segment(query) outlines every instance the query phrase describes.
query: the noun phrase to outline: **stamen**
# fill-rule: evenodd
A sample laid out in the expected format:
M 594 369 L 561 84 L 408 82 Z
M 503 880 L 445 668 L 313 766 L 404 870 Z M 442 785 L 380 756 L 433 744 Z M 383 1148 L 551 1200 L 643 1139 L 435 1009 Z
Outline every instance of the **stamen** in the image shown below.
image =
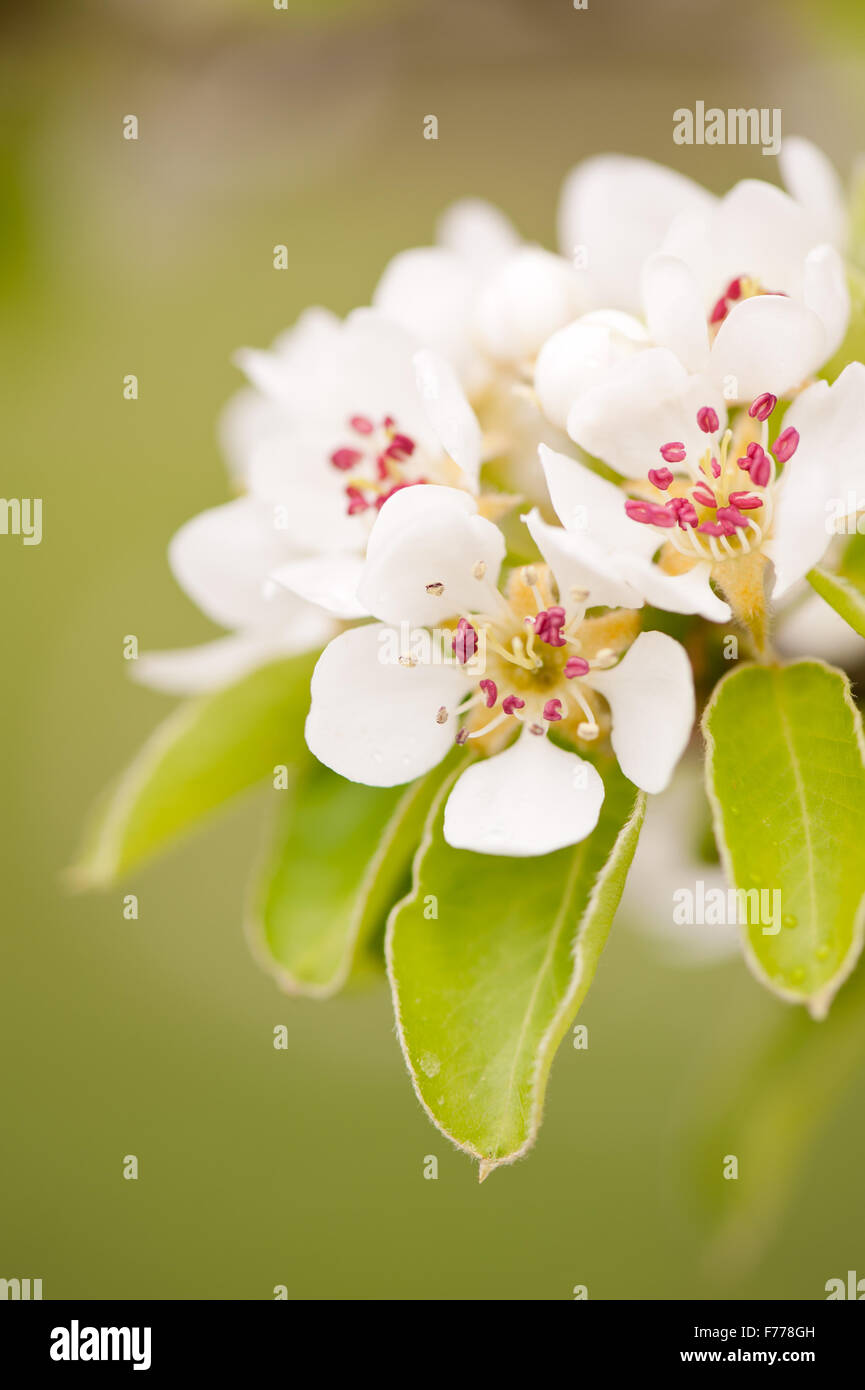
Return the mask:
M 568 693 L 576 702 L 586 717 L 585 721 L 578 726 L 577 733 L 581 738 L 592 739 L 598 736 L 599 730 L 591 707 L 579 687 L 568 687 Z M 585 732 L 592 729 L 594 732 Z
M 545 704 L 543 708 L 543 718 L 549 722 L 556 722 L 562 720 L 562 701 L 557 698 L 551 698 Z
M 556 605 L 546 610 L 541 610 L 535 618 L 533 630 L 535 635 L 539 636 L 541 640 L 553 647 L 560 647 L 566 644 L 561 631 L 566 621 L 566 612 L 563 607 Z
M 358 433 L 365 435 L 372 434 L 374 427 L 373 422 L 367 417 L 360 415 L 355 415 L 350 418 L 349 423 L 350 427 Z
M 497 702 L 498 694 L 496 682 L 489 678 L 479 681 L 479 687 L 484 693 L 486 698 L 485 701 L 487 708 L 493 708 Z
M 740 512 L 736 506 L 729 505 L 724 507 L 719 507 L 717 513 L 717 517 L 719 521 L 727 521 L 731 523 L 734 528 L 746 528 L 748 524 L 748 519 Z
M 660 446 L 660 452 L 666 463 L 678 463 L 684 461 L 686 457 L 686 452 L 684 444 L 679 441 L 674 441 Z
M 792 427 L 788 427 L 778 437 L 772 447 L 772 451 L 778 463 L 785 463 L 792 457 L 798 447 L 800 439 L 798 431 Z
M 425 586 L 426 592 L 434 596 L 441 596 L 444 592 L 444 584 L 441 582 L 433 582 Z
M 673 481 L 673 472 L 668 468 L 652 469 L 648 471 L 648 479 L 653 485 L 661 491 L 665 491 L 669 488 Z
M 665 527 L 673 527 L 676 523 L 676 518 L 664 505 L 635 499 L 626 499 L 625 504 L 625 510 L 630 519 L 641 523 Z
M 698 410 L 696 418 L 698 426 L 704 433 L 709 434 L 716 433 L 719 428 L 719 418 L 716 411 L 711 406 L 704 406 Z
M 359 488 L 355 486 L 348 486 L 345 491 L 348 498 L 348 506 L 347 511 L 348 515 L 354 515 L 368 510 L 371 504 L 365 498 Z
M 443 725 L 448 721 L 449 715 L 447 708 L 444 706 L 440 706 L 436 715 L 436 724 Z
M 697 512 L 690 500 L 684 497 L 671 498 L 667 506 L 677 522 L 680 529 L 685 530 L 686 526 L 696 527 L 699 520 Z
M 508 716 L 506 711 L 498 715 L 492 720 L 482 727 L 476 730 L 471 731 L 468 735 L 468 739 L 478 738 L 482 737 L 498 727 L 507 720 Z
M 564 674 L 567 679 L 571 679 L 587 675 L 591 669 L 589 663 L 585 658 L 578 656 L 572 656 L 567 660 L 564 670 Z
M 763 507 L 763 500 L 745 491 L 733 492 L 729 494 L 729 503 L 736 507 L 741 511 L 754 510 Z
M 355 449 L 348 447 L 343 447 L 335 450 L 330 456 L 330 461 L 333 466 L 342 471 L 348 471 L 357 465 L 363 457 L 362 453 Z
M 751 460 L 750 474 L 753 484 L 764 488 L 769 482 L 772 471 L 772 465 L 770 459 L 759 445 Z
M 464 664 L 471 660 L 477 650 L 477 632 L 473 625 L 465 618 L 460 618 L 452 640 L 454 654 L 460 664 Z
M 502 709 L 506 715 L 513 715 L 516 711 L 525 708 L 525 701 L 513 694 L 505 697 L 502 703 Z
M 768 419 L 777 404 L 777 396 L 769 392 L 765 392 L 758 396 L 753 402 L 748 411 L 749 416 L 762 422 Z
M 701 505 L 711 508 L 715 508 L 718 504 L 716 495 L 706 483 L 700 481 L 692 490 L 692 495 L 695 501 Z
M 486 563 L 480 559 L 473 567 L 472 572 L 473 577 L 477 580 L 482 580 L 486 573 Z
M 725 318 L 728 311 L 726 296 L 721 296 L 716 302 L 712 310 L 709 321 L 712 325 L 722 322 Z

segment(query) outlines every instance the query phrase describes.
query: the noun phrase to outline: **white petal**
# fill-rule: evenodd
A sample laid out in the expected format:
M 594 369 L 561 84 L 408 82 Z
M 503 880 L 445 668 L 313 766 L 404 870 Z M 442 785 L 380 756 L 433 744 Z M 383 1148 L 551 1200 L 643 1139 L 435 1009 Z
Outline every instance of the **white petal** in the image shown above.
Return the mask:
M 286 429 L 286 416 L 280 406 L 251 387 L 246 387 L 235 393 L 229 400 L 221 412 L 217 424 L 217 434 L 220 445 L 228 461 L 230 475 L 239 490 L 247 488 L 251 458 L 261 442 Z
M 365 515 L 348 515 L 344 476 L 329 463 L 329 455 L 338 439 L 332 442 L 283 434 L 265 439 L 257 446 L 250 460 L 249 483 L 255 497 L 268 506 L 272 526 L 278 521 L 286 546 L 301 550 L 343 551 L 363 549 L 370 527 Z
M 268 507 L 248 498 L 241 498 L 198 515 L 183 526 L 172 539 L 169 548 L 169 560 L 177 581 L 208 617 L 226 627 L 269 626 L 273 629 L 290 618 L 297 605 L 295 596 L 274 594 L 265 588 L 270 570 L 292 558 L 292 548 L 283 535 L 274 529 L 272 512 Z
M 132 677 L 139 684 L 173 695 L 197 695 L 223 688 L 270 661 L 323 645 L 333 634 L 333 624 L 320 613 L 312 623 L 303 620 L 300 626 L 281 636 L 270 631 L 237 633 L 191 648 L 143 653 L 131 666 Z
M 803 259 L 814 244 L 813 232 L 808 217 L 795 201 L 776 187 L 762 180 L 742 180 L 715 205 L 708 215 L 680 217 L 672 226 L 664 242 L 665 251 L 684 260 L 692 267 L 702 287 L 707 313 L 733 279 L 743 275 L 754 278 L 765 291 L 800 296 Z
M 331 311 L 321 306 L 311 306 L 300 314 L 295 324 L 276 338 L 272 349 L 287 363 L 293 366 L 300 366 L 308 356 L 324 351 L 329 352 L 342 327 L 341 319 Z
M 615 155 L 594 157 L 580 164 L 567 176 L 562 191 L 559 210 L 559 236 L 562 253 L 570 259 L 582 251 L 590 280 L 593 304 L 640 312 L 640 277 L 645 259 L 659 248 L 672 219 L 687 209 L 710 209 L 715 199 L 690 180 L 667 168 L 642 159 Z
M 805 259 L 803 288 L 804 302 L 821 320 L 825 334 L 821 361 L 826 361 L 838 350 L 845 336 L 850 314 L 850 298 L 844 264 L 840 255 L 831 245 L 822 245 L 814 248 Z
M 368 616 L 368 611 L 357 598 L 357 587 L 363 571 L 363 559 L 358 553 L 306 557 L 278 567 L 269 576 L 273 582 L 313 604 L 338 617 L 350 619 Z
M 479 277 L 487 274 L 520 245 L 520 237 L 508 218 L 492 204 L 480 199 L 466 198 L 451 205 L 440 218 L 437 228 L 437 239 L 440 244 L 467 262 Z
M 725 622 L 731 618 L 730 606 L 715 594 L 710 585 L 711 566 L 699 561 L 687 572 L 677 575 L 668 575 L 657 565 L 638 556 L 621 556 L 617 557 L 619 573 L 648 603 L 669 612 L 700 615 L 713 622 Z
M 234 354 L 234 361 L 264 396 L 285 411 L 299 410 L 303 415 L 326 404 L 326 379 L 319 367 L 332 360 L 343 340 L 344 325 L 333 313 L 320 307 L 313 307 L 303 312 L 293 326 L 277 338 L 269 351 L 243 348 Z
M 311 683 L 312 702 L 306 725 L 307 744 L 318 759 L 347 779 L 373 786 L 397 786 L 427 772 L 443 758 L 454 742 L 456 727 L 453 717 L 440 725 L 436 717 L 441 706 L 452 711 L 467 688 L 461 673 L 453 667 L 440 665 L 403 666 L 389 659 L 393 633 L 379 623 L 347 630 L 328 645 L 316 666 Z
M 419 343 L 435 350 L 449 360 L 469 390 L 474 391 L 483 386 L 488 373 L 475 347 L 472 336 L 472 318 L 477 279 L 471 267 L 462 257 L 442 247 L 421 247 L 400 252 L 387 266 L 374 292 L 373 301 L 376 308 L 412 333 Z
M 576 535 L 583 535 L 595 543 L 611 551 L 635 552 L 649 558 L 660 545 L 655 529 L 636 522 L 627 516 L 625 509 L 626 495 L 619 486 L 603 478 L 582 463 L 541 445 L 539 452 L 553 507 L 566 530 Z
M 574 405 L 568 417 L 568 433 L 579 445 L 627 477 L 644 476 L 649 468 L 660 466 L 659 448 L 666 443 L 678 440 L 684 444 L 689 458 L 695 462 L 705 451 L 707 440 L 696 424 L 697 411 L 705 405 L 715 408 L 723 428 L 726 412 L 720 387 L 702 376 L 689 374 L 673 353 L 663 348 L 651 348 L 614 367 L 602 382 L 587 391 Z
M 470 486 L 476 490 L 481 466 L 481 432 L 479 424 L 453 369 L 447 361 L 432 351 L 425 349 L 414 355 L 417 385 L 433 427 L 444 449 L 463 471 Z
M 846 504 L 848 492 L 858 498 L 860 509 L 865 499 L 865 365 L 855 361 L 848 364 L 831 386 L 822 381 L 812 384 L 793 402 L 784 419 L 784 426 L 797 428 L 801 443 L 785 471 L 794 463 L 809 471 L 822 475 L 826 481 L 825 500 L 831 496 Z M 837 513 L 841 517 L 850 514 L 846 506 Z
M 446 803 L 443 836 L 452 847 L 481 853 L 519 857 L 543 855 L 585 839 L 597 823 L 605 793 L 603 781 L 592 765 L 553 745 L 548 738 L 525 732 L 507 750 L 472 766 L 462 773 Z
M 788 192 L 806 209 L 813 223 L 816 241 L 826 241 L 842 250 L 846 239 L 847 220 L 843 185 L 834 167 L 818 147 L 804 137 L 788 136 L 783 139 L 779 159 L 781 175 Z
M 602 380 L 610 369 L 649 344 L 646 330 L 636 318 L 618 311 L 595 311 L 585 315 L 553 334 L 542 347 L 536 362 L 534 385 L 541 407 L 549 419 L 560 428 L 565 429 L 570 407 L 582 393 Z
M 778 598 L 822 558 L 831 540 L 834 522 L 853 512 L 865 497 L 865 366 L 855 361 L 849 364 L 831 387 L 825 382 L 814 383 L 797 398 L 785 416 L 784 426 L 797 429 L 801 438 L 796 452 L 786 465 L 778 486 L 778 498 L 771 538 L 764 548 L 775 564 L 774 598 Z
M 438 442 L 417 389 L 413 358 L 421 344 L 415 334 L 373 309 L 361 308 L 353 311 L 345 321 L 340 356 L 329 364 L 329 391 L 343 403 L 343 419 L 359 412 L 378 419 L 388 416 L 395 417 L 398 429 L 412 437 L 423 448 L 434 454 Z
M 477 330 L 481 342 L 491 356 L 503 361 L 518 362 L 532 358 L 551 334 L 575 318 L 586 307 L 580 277 L 568 262 L 538 247 L 530 246 L 516 251 L 490 279 L 481 293 L 477 310 Z
M 766 391 L 780 396 L 802 384 L 825 360 L 826 333 L 816 314 L 794 299 L 781 295 L 758 295 L 736 304 L 723 322 L 711 350 L 711 368 L 714 379 L 723 384 L 728 400 L 747 401 Z
M 617 667 L 605 672 L 593 672 L 587 682 L 602 693 L 609 703 L 612 716 L 611 742 L 622 770 L 628 778 L 647 792 L 658 793 L 668 785 L 675 767 L 688 742 L 695 717 L 695 698 L 691 666 L 684 648 L 668 635 L 652 631 L 641 633 Z
M 495 586 L 506 546 L 502 532 L 491 522 L 478 515 L 474 498 L 460 490 L 425 484 L 396 492 L 383 506 L 370 535 L 364 572 L 358 588 L 358 597 L 371 613 L 386 622 L 436 626 L 445 622 L 459 612 L 486 612 L 490 601 L 490 588 Z M 441 595 L 426 592 L 430 583 L 444 586 Z M 474 572 L 481 561 L 486 573 L 479 579 Z
M 589 590 L 588 606 L 601 606 L 637 608 L 642 606 L 642 596 L 629 584 L 622 579 L 616 557 L 592 541 L 589 536 L 580 537 L 561 528 L 547 525 L 536 508 L 525 520 L 530 533 L 555 577 L 563 603 L 567 601 L 571 587 Z
M 643 271 L 642 286 L 649 335 L 657 345 L 671 350 L 690 372 L 704 371 L 710 354 L 707 323 L 699 287 L 692 271 L 685 262 L 668 255 L 658 254 L 649 259 Z

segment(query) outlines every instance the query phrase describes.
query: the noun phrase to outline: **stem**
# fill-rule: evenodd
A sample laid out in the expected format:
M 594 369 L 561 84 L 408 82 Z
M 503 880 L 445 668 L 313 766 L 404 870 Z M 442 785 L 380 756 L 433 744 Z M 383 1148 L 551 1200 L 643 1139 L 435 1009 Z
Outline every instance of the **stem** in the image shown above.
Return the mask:
M 766 593 L 766 561 L 761 552 L 756 552 L 714 565 L 712 573 L 731 609 L 735 620 L 748 633 L 757 660 L 765 664 L 774 659 L 770 638 L 770 616 Z

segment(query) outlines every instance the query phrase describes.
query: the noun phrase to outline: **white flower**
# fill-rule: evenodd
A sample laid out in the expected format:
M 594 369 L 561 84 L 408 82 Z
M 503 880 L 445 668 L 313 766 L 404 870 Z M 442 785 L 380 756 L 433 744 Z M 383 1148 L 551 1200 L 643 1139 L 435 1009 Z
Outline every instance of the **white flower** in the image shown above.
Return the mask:
M 536 362 L 535 387 L 542 410 L 588 452 L 598 454 L 597 435 L 625 411 L 633 434 L 650 434 L 659 408 L 678 403 L 687 409 L 697 399 L 712 406 L 721 417 L 727 404 L 747 401 L 766 389 L 781 397 L 797 389 L 833 355 L 844 337 L 850 310 L 843 260 L 833 245 L 819 241 L 815 221 L 794 199 L 769 184 L 750 179 L 737 185 L 723 199 L 694 200 L 673 218 L 659 246 L 651 247 L 639 269 L 640 295 L 636 313 L 602 311 L 582 318 L 558 331 L 543 347 Z M 635 471 L 635 460 L 622 445 L 607 460 L 624 474 Z M 609 304 L 620 310 L 623 295 Z
M 627 583 L 651 604 L 679 613 L 698 613 L 714 621 L 726 621 L 731 612 L 712 590 L 713 579 L 725 593 L 765 581 L 760 565 L 773 561 L 772 597 L 781 598 L 825 555 L 834 531 L 865 504 L 865 365 L 850 363 L 832 386 L 817 381 L 798 396 L 785 416 L 783 430 L 768 450 L 768 422 L 777 401 L 770 392 L 756 398 L 748 412 L 740 412 L 734 429 L 725 429 L 713 407 L 703 405 L 693 417 L 702 442 L 693 453 L 681 443 L 687 431 L 669 401 L 656 419 L 662 438 L 653 445 L 659 454 L 644 483 L 627 485 L 637 496 L 626 500 L 620 487 L 601 478 L 580 463 L 546 449 L 541 455 L 555 511 L 569 532 L 572 551 L 612 580 Z M 598 439 L 600 457 L 608 457 L 623 441 L 613 436 Z M 649 457 L 649 440 L 627 444 L 633 456 Z
M 530 362 L 546 338 L 586 308 L 582 277 L 568 261 L 536 245 L 522 244 L 514 228 L 498 210 L 483 201 L 471 199 L 453 205 L 440 221 L 437 246 L 414 248 L 399 253 L 387 266 L 373 296 L 374 306 L 452 363 L 468 393 L 474 398 L 490 387 L 500 372 Z
M 465 769 L 450 794 L 445 811 L 444 836 L 452 846 L 493 854 L 538 855 L 577 842 L 590 833 L 598 819 L 605 788 L 594 766 L 549 739 L 551 729 L 572 745 L 592 743 L 607 732 L 622 769 L 631 780 L 652 793 L 665 787 L 689 737 L 694 715 L 693 681 L 685 651 L 669 637 L 653 631 L 634 638 L 635 617 L 622 611 L 586 619 L 587 605 L 607 605 L 632 592 L 570 555 L 568 537 L 533 513 L 528 525 L 549 565 L 515 571 L 503 595 L 496 586 L 506 547 L 498 527 L 479 515 L 473 497 L 451 488 L 404 489 L 384 504 L 372 533 L 359 594 L 379 622 L 347 631 L 331 642 L 316 665 L 306 734 L 310 748 L 321 761 L 348 779 L 386 787 L 406 782 L 432 769 L 455 743 L 477 745 L 491 756 Z M 395 631 L 402 635 L 399 658 L 392 652 Z
M 433 481 L 477 490 L 481 462 L 481 430 L 449 364 L 428 350 L 420 350 L 406 331 L 375 311 L 360 309 L 341 322 L 336 320 L 300 353 L 242 351 L 238 359 L 272 406 L 280 411 L 280 424 L 254 437 L 247 472 L 252 495 L 267 506 L 293 553 L 271 571 L 272 580 L 344 619 L 366 615 L 355 594 L 368 536 L 383 501 L 400 488 Z
M 562 190 L 558 216 L 560 249 L 564 256 L 584 266 L 586 303 L 589 309 L 612 309 L 638 315 L 641 304 L 641 276 L 646 259 L 659 249 L 674 219 L 681 215 L 708 212 L 716 200 L 706 190 L 677 172 L 647 160 L 621 155 L 602 155 L 580 162 L 566 177 Z
M 249 495 L 197 516 L 180 530 L 170 545 L 170 563 L 180 584 L 211 619 L 235 631 L 232 636 L 190 651 L 150 653 L 140 658 L 135 675 L 144 683 L 180 694 L 216 688 L 271 657 L 321 646 L 335 633 L 334 619 L 367 616 L 356 594 L 367 538 L 383 501 L 399 489 L 431 481 L 459 482 L 469 490 L 477 489 L 481 442 L 479 426 L 448 364 L 416 346 L 403 330 L 370 310 L 358 310 L 343 323 L 323 311 L 309 311 L 270 353 L 247 350 L 240 355 L 259 392 L 243 398 L 230 419 L 236 471 L 250 489 Z

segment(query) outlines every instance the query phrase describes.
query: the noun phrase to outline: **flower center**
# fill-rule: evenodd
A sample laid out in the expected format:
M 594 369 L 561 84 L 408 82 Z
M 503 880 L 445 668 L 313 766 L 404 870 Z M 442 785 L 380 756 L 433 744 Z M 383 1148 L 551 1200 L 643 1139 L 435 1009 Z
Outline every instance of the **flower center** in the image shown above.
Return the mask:
M 758 424 L 761 439 L 749 442 L 742 457 L 731 447 L 734 432 L 727 428 L 719 439 L 719 421 L 715 409 L 706 405 L 697 412 L 697 423 L 707 437 L 707 447 L 695 468 L 687 462 L 685 446 L 676 440 L 661 446 L 660 452 L 666 464 L 686 464 L 692 476 L 678 479 L 669 467 L 649 469 L 647 477 L 656 494 L 670 493 L 664 502 L 629 498 L 624 505 L 630 519 L 666 531 L 669 543 L 685 557 L 714 563 L 741 557 L 760 547 L 770 531 L 773 514 L 777 463 L 785 463 L 795 452 L 800 438 L 795 428 L 782 431 L 772 447 L 773 459 L 768 451 L 768 420 L 778 401 L 771 393 L 762 393 L 751 405 L 747 415 Z
M 635 636 L 636 614 L 616 611 L 601 618 L 586 618 L 587 590 L 573 589 L 562 604 L 546 566 L 528 566 L 512 574 L 505 596 L 490 582 L 488 611 L 461 614 L 452 634 L 453 653 L 471 681 L 470 693 L 454 712 L 461 724 L 455 740 L 460 744 L 494 735 L 503 742 L 517 723 L 524 726 L 540 737 L 556 724 L 574 740 L 593 741 L 608 730 L 609 719 L 605 701 L 583 679 L 593 671 L 611 668 Z M 444 723 L 449 712 L 440 709 L 437 718 Z M 438 584 L 428 586 L 429 592 L 444 592 Z
M 377 425 L 369 416 L 358 414 L 349 418 L 348 427 L 352 437 L 350 443 L 340 445 L 330 455 L 330 464 L 345 475 L 344 491 L 349 515 L 354 515 L 382 507 L 385 501 L 400 489 L 428 481 L 420 472 L 421 464 L 416 443 L 410 436 L 399 431 L 396 420 L 391 416 L 385 416 Z
M 717 331 L 736 303 L 758 295 L 769 294 L 784 294 L 779 291 L 770 291 L 764 288 L 756 278 L 741 274 L 730 282 L 715 304 L 709 317 L 710 330 Z

